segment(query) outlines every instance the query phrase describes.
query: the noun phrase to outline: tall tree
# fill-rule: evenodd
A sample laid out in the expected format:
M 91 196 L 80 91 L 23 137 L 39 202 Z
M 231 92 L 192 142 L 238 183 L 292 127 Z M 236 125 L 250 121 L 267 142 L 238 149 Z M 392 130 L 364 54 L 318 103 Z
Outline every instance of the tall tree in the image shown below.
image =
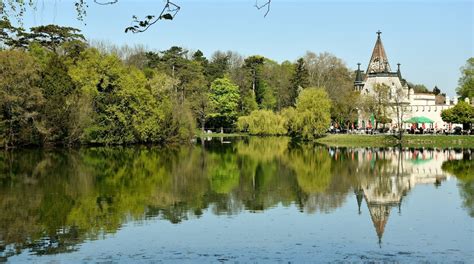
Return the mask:
M 228 128 L 233 126 L 237 119 L 238 115 L 238 104 L 240 99 L 239 90 L 238 86 L 233 83 L 227 78 L 221 78 L 213 81 L 211 85 L 211 91 L 210 98 L 213 111 L 209 114 L 209 118 L 212 124 L 222 129 L 224 127 Z
M 74 28 L 70 27 L 66 27 L 55 25 L 46 25 L 44 26 L 32 27 L 30 30 L 29 37 L 30 41 L 38 42 L 43 46 L 53 51 L 57 52 L 57 48 L 61 46 L 63 43 L 77 41 L 85 41 L 85 37 L 81 34 L 79 29 Z
M 321 87 L 325 88 L 331 100 L 337 100 L 340 94 L 341 90 L 352 90 L 353 86 L 353 79 L 350 71 L 342 60 L 332 54 L 326 52 L 318 54 L 308 51 L 304 57 L 305 63 L 309 73 L 310 86 L 315 87 Z
M 307 68 L 306 67 L 305 62 L 303 58 L 299 58 L 296 63 L 293 75 L 291 79 L 290 96 L 290 101 L 292 105 L 296 104 L 296 99 L 298 96 L 300 91 L 305 88 L 309 86 L 309 73 Z
M 472 57 L 467 60 L 466 65 L 461 68 L 461 76 L 459 79 L 458 83 L 457 94 L 463 98 L 468 98 L 472 100 L 470 101 L 474 100 L 474 57 Z
M 48 61 L 42 70 L 41 79 L 39 85 L 42 91 L 45 101 L 42 112 L 48 133 L 46 136 L 46 141 L 53 142 L 71 143 L 70 142 L 66 142 L 69 137 L 69 127 L 71 119 L 71 113 L 73 106 L 76 102 L 72 96 L 75 90 L 74 84 L 68 73 L 68 68 L 64 62 L 64 58 L 54 54 Z
M 24 52 L 12 50 L 10 51 L 0 51 L 0 71 L 3 75 L 0 79 L 0 135 L 3 146 L 7 147 L 16 145 L 27 144 L 42 144 L 42 135 L 45 133 L 40 114 L 41 107 L 44 103 L 44 99 L 41 91 L 38 86 L 39 75 L 38 72 L 38 66 L 33 57 Z
M 213 54 L 207 70 L 206 73 L 208 81 L 211 82 L 216 79 L 219 78 L 223 78 L 225 74 L 229 71 L 230 67 L 230 55 L 227 53 L 219 51 L 218 51 Z
M 331 101 L 323 88 L 307 88 L 301 92 L 297 100 L 296 107 L 294 113 L 290 115 L 292 119 L 290 122 L 290 130 L 295 134 L 307 140 L 313 140 L 322 135 L 328 130 L 331 121 L 330 117 Z
M 56 25 L 49 25 L 34 27 L 30 28 L 29 33 L 22 28 L 18 28 L 11 25 L 9 21 L 5 20 L 0 20 L 0 40 L 7 46 L 14 48 L 25 48 L 33 42 L 38 43 L 42 46 L 56 52 L 59 47 L 65 43 L 70 42 L 84 42 L 85 40 L 84 36 L 80 32 L 80 30 L 75 28 Z
M 244 66 L 250 78 L 250 88 L 255 95 L 257 104 L 261 104 L 263 99 L 264 93 L 264 86 L 263 82 L 262 77 L 263 66 L 265 62 L 265 58 L 258 55 L 247 57 L 244 62 Z
M 4 45 L 11 48 L 23 48 L 27 47 L 29 42 L 28 35 L 23 28 L 19 27 L 16 27 L 11 24 L 9 20 L 4 19 L 0 19 L 0 44 Z
M 362 100 L 360 93 L 356 91 L 344 91 L 340 96 L 340 100 L 332 101 L 331 114 L 332 119 L 336 122 L 343 127 L 347 128 L 351 127 L 351 123 L 355 123 L 358 118 L 358 112 L 362 107 Z

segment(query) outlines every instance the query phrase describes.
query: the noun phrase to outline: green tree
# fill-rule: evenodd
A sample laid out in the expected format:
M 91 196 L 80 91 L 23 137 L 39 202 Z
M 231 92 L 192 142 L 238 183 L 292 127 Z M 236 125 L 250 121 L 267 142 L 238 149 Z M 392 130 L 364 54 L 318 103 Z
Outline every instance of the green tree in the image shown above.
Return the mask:
M 302 91 L 298 97 L 297 100 L 294 117 L 291 121 L 291 126 L 297 135 L 307 140 L 313 140 L 325 133 L 329 127 L 331 119 L 330 118 L 331 101 L 323 88 L 309 88 Z
M 472 57 L 467 60 L 466 65 L 461 68 L 461 76 L 459 79 L 458 83 L 457 94 L 463 98 L 468 98 L 472 100 L 470 101 L 474 100 L 474 57 Z
M 42 111 L 42 115 L 44 119 L 47 130 L 47 134 L 45 140 L 49 142 L 72 143 L 69 133 L 70 123 L 73 119 L 71 117 L 71 112 L 77 102 L 74 100 L 76 99 L 73 95 L 75 92 L 75 87 L 71 78 L 68 74 L 68 69 L 64 58 L 54 54 L 51 57 L 43 68 L 41 80 L 38 82 L 45 100 Z
M 408 83 L 409 87 L 414 90 L 415 93 L 430 93 L 427 87 L 423 84 L 416 84 Z
M 273 110 L 276 108 L 277 104 L 277 99 L 275 93 L 275 89 L 274 89 L 268 85 L 266 81 L 261 82 L 261 88 L 263 92 L 262 94 L 262 98 L 260 106 L 261 109 Z
M 254 92 L 251 90 L 246 92 L 240 97 L 242 98 L 241 103 L 241 110 L 240 114 L 243 115 L 248 115 L 252 112 L 258 109 L 258 104 L 257 104 Z
M 347 128 L 351 127 L 351 123 L 355 122 L 358 118 L 358 110 L 361 109 L 361 96 L 359 92 L 346 90 L 340 94 L 340 98 L 337 100 L 332 102 L 331 112 L 332 118 L 335 121 L 340 125 Z
M 206 75 L 209 83 L 218 78 L 223 78 L 226 73 L 228 73 L 230 66 L 230 57 L 231 55 L 227 53 L 219 51 L 218 51 L 213 54 L 206 70 Z
M 463 124 L 464 129 L 468 129 L 471 128 L 473 122 L 474 124 L 474 107 L 471 105 L 463 101 L 459 101 L 454 107 L 444 110 L 441 113 L 442 120 L 445 122 L 452 123 Z
M 211 122 L 214 126 L 222 128 L 225 127 L 227 128 L 232 127 L 237 119 L 238 113 L 238 106 L 240 98 L 238 86 L 233 83 L 227 78 L 221 78 L 213 81 L 211 85 L 210 100 L 212 108 L 212 112 L 208 115 Z
M 44 103 L 44 99 L 41 90 L 38 86 L 39 77 L 38 66 L 33 57 L 22 51 L 10 50 L 12 51 L 0 51 L 0 71 L 3 75 L 0 79 L 0 112 L 1 110 L 0 130 L 1 144 L 5 147 L 26 144 L 42 144 L 42 138 L 45 133 L 44 125 L 40 115 L 41 108 Z
M 24 30 L 24 29 L 20 27 L 16 27 L 11 24 L 9 20 L 4 18 L 0 20 L 0 43 L 8 47 L 13 48 L 23 48 L 27 47 L 29 43 L 28 38 L 28 34 Z M 1 9 L 1 2 L 0 4 L 0 11 Z
M 391 94 L 390 87 L 384 84 L 375 84 L 373 88 L 374 92 L 372 95 L 366 95 L 364 99 L 363 106 L 366 117 L 373 115 L 376 121 L 375 128 L 378 128 L 378 124 L 384 122 L 388 123 L 392 121 L 388 118 L 388 113 L 390 109 L 391 104 L 390 99 Z
M 264 95 L 265 89 L 264 84 L 262 78 L 263 66 L 265 62 L 265 58 L 256 54 L 255 56 L 251 56 L 245 59 L 244 64 L 244 69 L 246 70 L 246 74 L 249 76 L 250 84 L 248 84 L 249 88 L 252 90 L 255 95 L 256 101 L 258 105 L 261 105 Z
M 69 68 L 69 73 L 75 84 L 81 91 L 84 97 L 90 97 L 95 113 L 91 116 L 93 123 L 84 132 L 84 141 L 94 143 L 111 144 L 164 141 L 158 125 L 163 116 L 156 100 L 146 85 L 147 81 L 143 73 L 134 67 L 126 68 L 116 56 L 99 54 L 96 49 L 88 49 L 83 53 L 81 61 Z
M 57 53 L 58 46 L 59 48 L 63 43 L 79 41 L 80 42 L 85 41 L 84 36 L 80 32 L 80 30 L 75 28 L 69 27 L 65 27 L 57 25 L 46 25 L 44 26 L 32 27 L 28 36 L 30 42 L 36 42 L 49 49 Z
M 353 90 L 353 80 L 352 71 L 348 69 L 343 60 L 332 54 L 326 52 L 318 54 L 312 52 L 308 52 L 303 56 L 307 70 L 308 68 L 310 86 L 315 87 L 321 87 L 325 89 L 328 94 L 330 99 L 334 101 L 337 100 L 342 90 Z
M 300 91 L 305 88 L 309 86 L 309 73 L 307 68 L 306 67 L 305 62 L 303 58 L 301 58 L 297 60 L 295 67 L 294 72 L 291 79 L 290 94 L 290 99 L 291 105 L 295 105 L 296 103 L 296 99 L 298 96 Z
M 46 48 L 57 53 L 59 47 L 68 42 L 84 42 L 85 40 L 84 36 L 80 32 L 80 30 L 75 28 L 56 25 L 47 25 L 30 28 L 29 33 L 20 27 L 15 27 L 6 19 L 0 20 L 0 40 L 7 46 L 14 48 L 26 48 L 32 43 L 37 43 Z

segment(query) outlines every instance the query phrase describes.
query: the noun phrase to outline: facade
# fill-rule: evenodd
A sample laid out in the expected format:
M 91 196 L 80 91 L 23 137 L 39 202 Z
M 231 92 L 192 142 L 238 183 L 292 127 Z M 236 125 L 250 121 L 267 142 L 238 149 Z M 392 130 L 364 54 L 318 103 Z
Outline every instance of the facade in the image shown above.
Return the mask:
M 393 107 L 390 106 L 386 116 L 391 119 L 391 128 L 397 128 L 397 117 L 401 117 L 402 121 L 415 117 L 426 117 L 435 122 L 432 124 L 425 124 L 425 128 L 432 128 L 438 130 L 453 128 L 453 127 L 441 120 L 441 111 L 454 106 L 458 101 L 456 97 L 452 101 L 447 96 L 445 104 L 436 104 L 435 95 L 427 93 L 415 93 L 408 83 L 402 76 L 399 62 L 397 65 L 397 71 L 392 71 L 381 39 L 381 32 L 377 31 L 377 39 L 366 72 L 361 71 L 359 62 L 354 85 L 354 89 L 358 91 L 363 95 L 374 95 L 377 85 L 384 85 L 388 87 L 389 91 L 389 100 Z M 374 127 L 376 122 L 370 114 L 359 111 L 359 118 L 358 127 L 363 129 Z M 397 115 L 394 105 L 400 105 L 399 109 L 401 114 Z M 409 128 L 413 124 L 403 124 L 405 129 Z M 424 124 L 417 124 L 421 126 Z

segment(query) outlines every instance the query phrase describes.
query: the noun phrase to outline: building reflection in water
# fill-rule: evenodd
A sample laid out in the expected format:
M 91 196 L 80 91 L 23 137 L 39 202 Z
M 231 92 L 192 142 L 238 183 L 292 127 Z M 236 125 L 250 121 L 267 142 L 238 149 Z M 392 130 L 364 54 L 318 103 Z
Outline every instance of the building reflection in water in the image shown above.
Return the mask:
M 357 186 L 354 187 L 354 192 L 358 205 L 358 213 L 361 214 L 361 208 L 363 201 L 365 201 L 378 238 L 378 242 L 381 247 L 383 234 L 391 212 L 393 208 L 397 208 L 401 215 L 403 197 L 419 184 L 431 184 L 436 186 L 440 186 L 442 181 L 449 179 L 451 175 L 442 170 L 443 163 L 450 160 L 462 160 L 465 153 L 452 150 L 434 150 L 412 149 L 388 148 L 386 149 L 348 149 L 347 154 L 352 160 L 356 159 L 358 165 L 356 170 L 357 180 Z M 328 150 L 336 161 L 341 153 L 340 149 L 334 148 Z

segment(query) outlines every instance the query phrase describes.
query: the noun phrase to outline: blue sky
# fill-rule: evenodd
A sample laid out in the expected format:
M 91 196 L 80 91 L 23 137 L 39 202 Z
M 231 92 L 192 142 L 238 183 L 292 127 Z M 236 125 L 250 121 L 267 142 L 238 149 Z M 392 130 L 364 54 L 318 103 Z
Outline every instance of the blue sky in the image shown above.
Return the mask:
M 255 0 L 173 0 L 182 7 L 174 21 L 162 21 L 145 33 L 137 34 L 124 34 L 124 28 L 130 25 L 132 15 L 142 15 L 153 14 L 161 10 L 162 0 L 135 1 L 123 0 L 112 6 L 99 6 L 90 1 L 85 24 L 77 20 L 72 0 L 44 0 L 38 2 L 37 10 L 27 15 L 24 27 L 53 23 L 80 28 L 89 40 L 103 40 L 117 44 L 144 44 L 148 49 L 163 50 L 175 45 L 194 50 L 200 49 L 209 57 L 215 50 L 233 50 L 245 55 L 259 54 L 280 62 L 286 60 L 294 61 L 308 50 L 315 52 L 330 52 L 344 60 L 349 67 L 355 69 L 357 62 L 361 62 L 365 70 L 376 38 L 376 30 L 382 30 L 382 39 L 393 70 L 398 62 L 402 64 L 402 73 L 408 81 L 425 84 L 430 89 L 436 85 L 450 96 L 454 95 L 460 73 L 459 69 L 469 57 L 474 56 L 474 1 L 399 1 L 369 0 L 363 1 L 273 0 L 270 14 L 264 19 L 264 11 L 254 9 Z

